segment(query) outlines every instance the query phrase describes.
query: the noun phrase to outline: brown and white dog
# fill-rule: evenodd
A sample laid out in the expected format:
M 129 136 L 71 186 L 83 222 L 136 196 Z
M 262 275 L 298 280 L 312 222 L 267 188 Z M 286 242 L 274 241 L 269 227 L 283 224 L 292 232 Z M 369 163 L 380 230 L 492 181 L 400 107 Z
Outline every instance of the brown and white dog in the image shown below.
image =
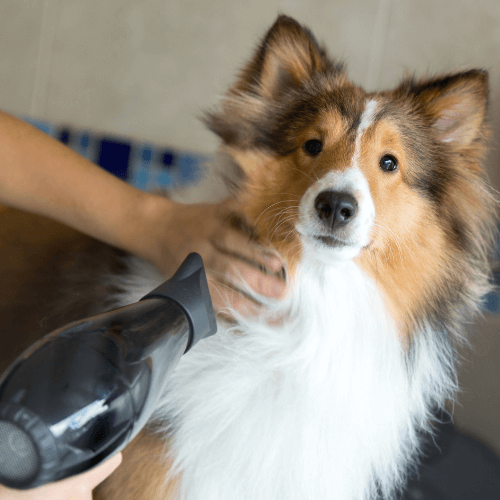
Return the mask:
M 144 432 L 126 449 L 124 463 L 95 493 L 97 499 L 270 500 L 366 500 L 393 498 L 418 460 L 421 435 L 431 430 L 432 413 L 456 393 L 456 345 L 463 341 L 463 326 L 478 310 L 483 294 L 489 290 L 488 254 L 492 244 L 496 205 L 482 168 L 488 130 L 485 120 L 489 81 L 485 71 L 473 70 L 424 80 L 406 79 L 394 90 L 370 94 L 348 81 L 343 65 L 333 62 L 308 30 L 287 16 L 279 17 L 222 101 L 220 109 L 206 115 L 206 123 L 222 140 L 220 158 L 229 159 L 239 172 L 231 204 L 259 240 L 273 246 L 286 262 L 291 292 L 285 300 L 272 304 L 257 318 L 236 317 L 235 324 L 220 323 L 218 334 L 197 344 L 179 363 L 149 430 Z M 123 302 L 131 302 L 153 287 L 146 283 L 143 287 L 128 286 Z

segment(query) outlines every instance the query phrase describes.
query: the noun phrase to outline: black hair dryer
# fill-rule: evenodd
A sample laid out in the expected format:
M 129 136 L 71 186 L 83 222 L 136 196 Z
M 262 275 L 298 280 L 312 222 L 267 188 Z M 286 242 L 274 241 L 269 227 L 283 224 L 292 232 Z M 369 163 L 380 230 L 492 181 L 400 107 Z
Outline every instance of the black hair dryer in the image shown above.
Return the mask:
M 24 352 L 0 378 L 0 483 L 15 489 L 32 488 L 89 470 L 125 447 L 145 425 L 152 414 L 171 373 L 184 353 L 200 340 L 216 332 L 216 323 L 201 257 L 193 252 L 186 259 L 173 277 L 145 296 L 139 302 L 89 318 L 74 322 L 51 333 Z

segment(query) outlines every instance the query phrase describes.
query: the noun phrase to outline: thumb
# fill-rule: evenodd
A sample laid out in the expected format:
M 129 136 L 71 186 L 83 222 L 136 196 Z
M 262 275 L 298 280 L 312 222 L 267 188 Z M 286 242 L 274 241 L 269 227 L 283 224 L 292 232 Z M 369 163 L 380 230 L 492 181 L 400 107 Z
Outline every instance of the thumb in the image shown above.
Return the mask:
M 112 474 L 117 467 L 122 463 L 122 453 L 117 454 L 97 467 L 93 469 L 68 480 L 76 481 L 80 485 L 81 483 L 86 490 L 92 490 L 99 484 L 105 480 L 108 476 Z
M 117 455 L 91 470 L 75 476 L 71 477 L 30 490 L 13 490 L 0 487 L 0 500 L 92 500 L 92 490 L 112 473 L 120 464 L 122 460 L 122 454 L 118 453 Z

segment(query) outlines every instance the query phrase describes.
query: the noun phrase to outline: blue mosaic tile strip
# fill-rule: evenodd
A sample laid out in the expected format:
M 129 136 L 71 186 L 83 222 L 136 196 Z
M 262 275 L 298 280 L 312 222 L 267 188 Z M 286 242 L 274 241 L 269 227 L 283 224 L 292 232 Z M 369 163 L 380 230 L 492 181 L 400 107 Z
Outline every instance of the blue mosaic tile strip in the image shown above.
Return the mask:
M 70 147 L 83 156 L 120 178 L 143 190 L 169 189 L 194 183 L 201 178 L 206 163 L 211 156 L 183 150 L 155 145 L 122 138 L 96 134 L 86 130 L 80 130 L 65 126 L 56 126 L 49 122 L 28 117 L 21 117 L 26 121 Z

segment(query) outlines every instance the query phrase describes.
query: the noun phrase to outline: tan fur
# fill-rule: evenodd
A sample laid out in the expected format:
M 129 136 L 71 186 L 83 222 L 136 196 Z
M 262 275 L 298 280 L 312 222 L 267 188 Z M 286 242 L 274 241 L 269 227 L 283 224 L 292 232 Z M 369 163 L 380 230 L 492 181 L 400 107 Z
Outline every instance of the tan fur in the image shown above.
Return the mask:
M 158 499 L 167 500 L 175 498 L 179 487 L 179 478 L 166 480 L 166 475 L 172 463 L 164 457 L 168 446 L 159 436 L 148 430 L 144 430 L 123 450 L 123 462 L 107 480 L 96 488 L 93 493 L 93 500 L 151 500 Z
M 2 287 L 0 287 L 0 315 L 3 325 L 10 325 L 0 336 L 0 373 L 4 371 L 21 353 L 41 337 L 62 325 L 111 308 L 113 288 L 102 284 L 102 275 L 122 272 L 125 266 L 120 261 L 121 252 L 65 226 L 43 217 L 12 209 L 5 209 L 0 212 L 0 254 Z
M 296 166 L 294 160 L 285 160 L 278 162 L 274 159 L 262 154 L 240 154 L 237 150 L 230 153 L 235 157 L 246 174 L 246 180 L 245 189 L 239 192 L 235 201 L 235 207 L 251 225 L 261 241 L 275 247 L 280 254 L 287 256 L 287 272 L 292 275 L 300 259 L 301 249 L 293 230 L 293 224 L 296 218 L 298 204 L 304 191 L 308 186 L 310 181 Z M 283 172 L 291 172 L 288 178 Z M 247 164 L 252 168 L 245 170 Z
M 429 202 L 423 199 L 404 182 L 405 170 L 410 166 L 397 127 L 383 120 L 365 134 L 362 140 L 360 167 L 368 181 L 377 214 L 371 236 L 371 243 L 367 250 L 360 255 L 356 262 L 374 279 L 384 292 L 398 324 L 401 336 L 407 340 L 414 326 L 415 316 L 431 298 L 428 293 L 439 285 L 435 280 L 439 278 L 441 268 L 448 257 L 446 253 L 446 239 L 442 227 L 430 209 Z M 399 162 L 399 169 L 393 173 L 383 172 L 378 165 L 380 157 L 385 154 L 392 154 Z

